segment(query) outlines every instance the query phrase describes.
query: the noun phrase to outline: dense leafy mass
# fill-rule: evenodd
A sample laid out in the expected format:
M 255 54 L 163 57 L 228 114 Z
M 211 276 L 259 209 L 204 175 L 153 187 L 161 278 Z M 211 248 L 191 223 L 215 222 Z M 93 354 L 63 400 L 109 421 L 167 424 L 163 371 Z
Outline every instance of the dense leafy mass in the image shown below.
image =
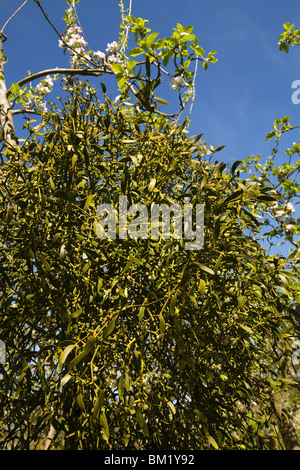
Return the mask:
M 61 112 L 50 114 L 42 132 L 28 124 L 30 140 L 23 145 L 20 155 L 7 149 L 8 163 L 2 167 L 1 192 L 1 269 L 2 275 L 1 328 L 9 353 L 1 391 L 3 446 L 22 448 L 39 444 L 40 437 L 52 425 L 55 431 L 52 444 L 72 448 L 204 449 L 212 445 L 224 448 L 263 447 L 269 439 L 264 430 L 272 426 L 275 410 L 273 395 L 282 382 L 277 377 L 278 357 L 284 358 L 292 326 L 287 317 L 287 293 L 278 293 L 278 287 L 289 282 L 281 273 L 280 260 L 268 256 L 249 231 L 257 231 L 257 222 L 246 207 L 256 200 L 273 201 L 267 190 L 256 183 L 241 181 L 236 167 L 226 173 L 224 164 L 211 163 L 201 136 L 188 139 L 177 125 L 151 123 L 151 116 L 132 119 L 121 106 L 117 107 L 106 98 L 101 103 L 95 95 L 86 97 L 86 83 L 69 81 L 66 87 L 69 96 Z M 202 250 L 185 251 L 184 240 L 98 239 L 96 208 L 103 201 L 117 206 L 120 195 L 126 195 L 129 201 L 146 205 L 188 201 L 205 204 L 205 242 Z
M 122 19 L 119 42 L 109 43 L 106 52 L 89 50 L 77 21 L 76 2 L 69 0 L 66 15 L 67 30 L 60 38 L 60 46 L 71 53 L 71 69 L 56 72 L 66 77 L 62 81 L 62 98 L 54 104 L 44 102 L 54 83 L 48 74 L 38 87 L 27 90 L 26 84 L 44 73 L 28 77 L 11 87 L 7 96 L 25 115 L 26 140 L 8 137 L 7 127 L 12 125 L 7 102 L 1 125 L 0 212 L 0 338 L 6 346 L 6 362 L 0 365 L 0 449 L 174 449 L 178 450 L 287 448 L 295 443 L 292 431 L 287 439 L 287 412 L 281 397 L 291 389 L 291 377 L 295 378 L 295 363 L 291 362 L 299 333 L 297 271 L 298 247 L 287 257 L 270 254 L 262 241 L 262 232 L 267 222 L 261 214 L 271 214 L 283 224 L 269 236 L 285 235 L 292 243 L 297 232 L 283 216 L 291 216 L 296 188 L 285 181 L 286 194 L 279 194 L 269 173 L 276 177 L 275 165 L 260 166 L 257 159 L 234 163 L 230 168 L 214 159 L 222 149 L 207 145 L 202 135 L 188 137 L 189 115 L 180 122 L 187 104 L 194 95 L 195 75 L 189 68 L 200 61 L 205 70 L 209 62 L 215 62 L 215 50 L 205 55 L 191 27 L 178 24 L 170 38 L 160 38 L 148 28 L 148 21 L 125 14 L 121 1 Z M 186 238 L 166 237 L 129 237 L 101 238 L 101 220 L 96 208 L 108 203 L 118 212 L 121 196 L 126 196 L 129 205 L 142 204 L 150 213 L 153 205 L 191 204 L 195 223 L 197 204 L 204 204 L 204 246 L 200 249 L 188 250 Z M 116 100 L 109 99 L 105 84 L 74 79 L 75 75 L 106 75 L 115 77 L 120 94 Z M 165 77 L 179 98 L 179 112 L 166 113 L 168 102 L 156 94 Z M 40 121 L 30 120 L 34 112 L 40 112 Z M 127 49 L 129 32 L 135 43 Z M 135 224 L 134 215 L 128 215 L 128 223 Z M 252 174 L 263 170 L 259 179 Z

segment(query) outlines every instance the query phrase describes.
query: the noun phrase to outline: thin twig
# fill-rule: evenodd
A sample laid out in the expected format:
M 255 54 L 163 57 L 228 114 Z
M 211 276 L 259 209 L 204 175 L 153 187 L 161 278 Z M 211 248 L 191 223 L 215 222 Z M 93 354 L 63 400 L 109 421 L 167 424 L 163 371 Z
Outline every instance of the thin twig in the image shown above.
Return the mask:
M 193 94 L 192 101 L 190 108 L 189 115 L 188 114 L 189 118 L 191 115 L 194 103 L 196 91 L 195 85 L 197 73 L 198 65 L 198 61 L 197 59 L 195 66 L 195 70 L 193 79 L 192 90 Z
M 76 17 L 76 19 L 80 28 L 81 28 L 82 35 L 87 45 L 88 45 L 88 42 L 85 36 L 84 31 L 80 22 L 79 15 L 78 15 L 75 2 L 72 3 L 72 8 L 74 9 Z M 88 49 L 90 49 L 89 46 Z
M 13 14 L 6 22 L 2 28 L 1 31 L 2 35 L 3 33 L 3 32 L 8 23 L 12 20 L 17 13 L 24 7 L 29 0 L 25 0 L 25 1 Z
M 124 48 L 125 50 L 127 40 L 128 38 L 129 29 L 130 25 L 130 23 L 129 21 L 125 29 L 125 36 L 122 45 L 120 49 L 120 52 L 123 52 Z M 132 8 L 132 0 L 130 0 L 128 15 L 129 16 L 131 16 Z M 123 17 L 125 16 L 123 15 L 122 15 Z M 122 19 L 123 21 L 123 18 Z
M 72 46 L 68 45 L 64 38 L 59 32 L 54 25 L 50 20 L 47 13 L 44 10 L 39 0 L 34 0 L 41 10 L 46 20 L 47 21 L 58 36 L 64 45 L 69 49 L 75 54 L 79 57 L 83 58 L 86 62 L 88 62 L 93 65 L 94 65 L 93 61 L 92 61 L 82 54 L 77 52 Z

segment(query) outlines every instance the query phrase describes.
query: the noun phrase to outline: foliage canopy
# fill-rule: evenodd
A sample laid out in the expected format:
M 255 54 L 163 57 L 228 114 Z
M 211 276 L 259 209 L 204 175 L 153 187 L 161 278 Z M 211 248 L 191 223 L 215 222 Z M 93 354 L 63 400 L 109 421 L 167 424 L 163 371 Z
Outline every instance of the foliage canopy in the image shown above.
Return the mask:
M 1 236 L 0 247 L 0 330 L 7 349 L 7 362 L 1 368 L 0 448 L 24 449 L 42 448 L 50 432 L 52 449 L 268 449 L 278 437 L 279 412 L 275 398 L 290 380 L 285 373 L 291 354 L 291 343 L 297 333 L 292 308 L 294 274 L 281 256 L 269 255 L 258 239 L 261 228 L 254 209 L 276 203 L 272 186 L 241 178 L 238 161 L 230 170 L 212 159 L 220 149 L 207 146 L 200 136 L 187 137 L 186 122 L 180 124 L 155 108 L 164 102 L 154 97 L 160 77 L 151 78 L 150 65 L 161 71 L 161 59 L 166 68 L 170 59 L 187 56 L 186 41 L 191 40 L 195 54 L 203 55 L 196 39 L 180 25 L 170 41 L 155 43 L 156 38 L 140 19 L 123 16 L 131 21 L 138 45 L 130 55 L 143 54 L 144 76 L 141 71 L 130 74 L 138 64 L 132 64 L 126 69 L 120 64 L 111 65 L 123 94 L 119 103 L 109 100 L 103 82 L 99 93 L 89 82 L 69 77 L 61 81 L 64 94 L 59 108 L 56 104 L 42 114 L 40 125 L 27 118 L 28 138 L 20 145 L 13 145 L 3 138 L 0 189 Z M 152 203 L 163 204 L 205 204 L 205 235 L 203 249 L 193 251 L 185 249 L 186 240 L 166 239 L 100 239 L 96 208 L 106 202 L 116 208 L 123 194 L 131 204 L 142 204 L 150 210 Z M 139 90 L 132 93 L 137 102 L 128 106 L 130 82 L 139 82 Z M 184 63 L 185 79 L 193 80 Z M 163 46 L 167 52 L 157 54 Z

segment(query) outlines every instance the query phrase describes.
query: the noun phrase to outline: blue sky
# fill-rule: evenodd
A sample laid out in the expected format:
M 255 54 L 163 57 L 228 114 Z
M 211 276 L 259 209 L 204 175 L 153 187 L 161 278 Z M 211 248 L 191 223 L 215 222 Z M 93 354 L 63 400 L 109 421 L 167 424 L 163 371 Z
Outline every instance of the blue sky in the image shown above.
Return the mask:
M 300 9 L 299 0 L 284 2 L 280 0 L 213 0 L 209 2 L 200 0 L 133 0 L 133 15 L 148 19 L 152 30 L 163 36 L 170 35 L 177 21 L 185 26 L 192 24 L 202 46 L 207 52 L 213 49 L 217 51 L 218 63 L 210 65 L 206 72 L 200 66 L 197 77 L 197 92 L 192 117 L 191 134 L 204 133 L 204 139 L 216 147 L 225 144 L 225 148 L 217 157 L 225 161 L 242 160 L 251 154 L 269 156 L 272 142 L 265 142 L 265 136 L 271 129 L 275 118 L 290 115 L 295 123 L 300 121 L 300 107 L 291 102 L 292 82 L 300 78 L 300 48 L 291 48 L 289 55 L 279 51 L 277 44 L 285 22 L 295 23 L 300 29 Z M 7 85 L 22 78 L 29 70 L 33 73 L 46 68 L 68 65 L 68 59 L 58 47 L 58 38 L 43 17 L 35 2 L 31 0 L 6 27 L 5 32 L 8 38 L 4 45 L 9 61 L 5 67 Z M 117 0 L 81 0 L 78 9 L 82 25 L 91 47 L 97 50 L 105 50 L 107 43 L 117 39 L 120 18 Z M 64 0 L 41 0 L 42 4 L 59 31 L 64 29 L 63 15 L 66 4 Z M 22 2 L 22 0 L 1 0 L 1 26 Z M 299 139 L 296 131 L 285 138 L 287 143 Z

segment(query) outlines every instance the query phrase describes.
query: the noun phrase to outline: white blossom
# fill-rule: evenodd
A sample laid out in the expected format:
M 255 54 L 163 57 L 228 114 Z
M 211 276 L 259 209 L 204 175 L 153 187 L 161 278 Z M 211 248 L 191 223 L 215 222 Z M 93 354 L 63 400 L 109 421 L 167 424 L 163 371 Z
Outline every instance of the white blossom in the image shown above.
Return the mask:
M 70 56 L 71 67 L 74 68 L 84 62 L 84 58 L 80 57 L 85 54 L 85 49 L 88 45 L 83 35 L 83 31 L 80 27 L 76 25 L 71 25 L 66 33 L 59 41 L 59 47 L 63 48 L 68 46 L 70 49 L 71 58 Z M 91 59 L 87 54 L 86 60 Z
M 109 57 L 108 60 L 111 63 L 115 64 L 117 63 L 121 63 L 122 61 L 121 57 L 120 57 L 117 55 L 113 55 Z
M 275 212 L 278 207 L 278 203 L 276 202 L 275 201 L 274 205 L 269 207 L 269 209 L 273 212 Z
M 289 202 L 285 205 L 285 209 L 290 212 L 294 212 L 295 210 L 295 209 L 292 203 L 290 202 Z
M 283 219 L 284 212 L 283 210 L 279 210 L 275 212 L 275 218 L 280 221 L 284 220 Z
M 111 52 L 116 52 L 116 51 L 118 47 L 118 43 L 115 41 L 111 42 L 113 43 L 109 43 L 108 42 L 106 51 Z
M 170 85 L 173 89 L 177 89 L 177 87 L 183 87 L 187 85 L 187 83 L 185 81 L 183 76 L 181 75 L 180 75 L 176 77 L 173 77 Z
M 94 51 L 94 55 L 98 57 L 99 59 L 104 60 L 105 60 L 106 56 L 106 54 L 100 51 L 96 51 L 95 53 Z

